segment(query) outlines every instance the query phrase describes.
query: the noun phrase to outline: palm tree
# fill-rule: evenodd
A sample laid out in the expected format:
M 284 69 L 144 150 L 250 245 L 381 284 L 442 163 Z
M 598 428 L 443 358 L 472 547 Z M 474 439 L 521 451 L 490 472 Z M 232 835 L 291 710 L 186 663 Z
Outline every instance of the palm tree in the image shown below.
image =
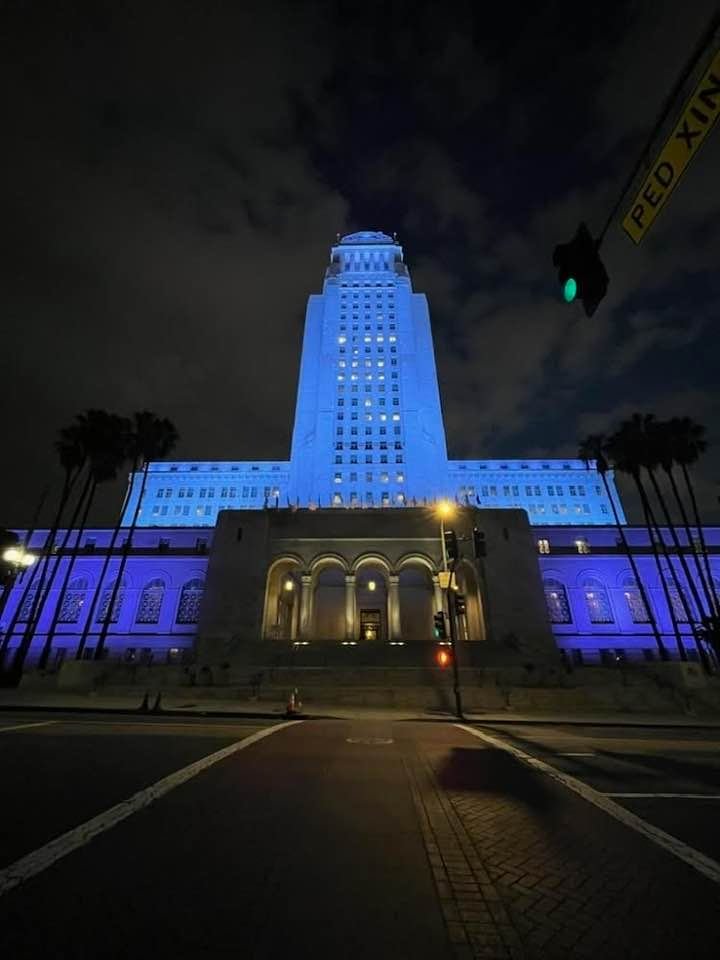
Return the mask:
M 123 547 L 118 570 L 104 615 L 99 637 L 95 651 L 95 659 L 102 659 L 109 629 L 123 577 L 146 486 L 150 463 L 167 456 L 177 444 L 179 436 L 173 423 L 167 418 L 160 418 L 150 411 L 140 411 L 133 415 L 133 429 L 130 441 L 130 451 L 133 462 L 134 472 L 142 465 L 142 478 L 133 516 Z
M 674 461 L 674 437 L 677 419 L 661 422 L 650 420 L 647 426 L 655 460 L 664 473 L 669 483 L 684 526 L 687 543 L 694 561 L 695 569 L 697 573 L 697 582 L 701 588 L 709 615 L 714 613 L 714 598 L 705 576 L 700 556 L 695 548 L 687 512 L 673 473 Z M 677 551 L 681 550 L 676 530 L 674 537 Z M 689 577 L 688 561 L 684 561 L 686 576 Z M 696 601 L 701 614 L 702 610 L 698 602 L 699 596 Z
M 637 485 L 643 504 L 649 529 L 654 526 L 667 569 L 673 581 L 676 593 L 690 627 L 698 654 L 706 672 L 712 672 L 712 666 L 703 642 L 704 636 L 697 616 L 702 614 L 702 607 L 674 526 L 654 472 L 657 464 L 653 447 L 652 426 L 655 421 L 655 416 L 635 414 L 630 419 L 622 423 L 615 437 L 631 474 Z M 646 469 L 664 515 L 689 590 L 696 605 L 698 615 L 694 615 L 687 596 L 686 588 L 681 582 L 660 527 L 655 518 L 654 513 L 640 476 L 642 468 Z M 668 589 L 664 588 L 674 624 L 677 620 L 672 611 L 673 605 Z M 683 644 L 679 644 L 680 659 L 688 659 Z
M 673 460 L 681 469 L 694 514 L 695 525 L 700 543 L 708 585 L 712 596 L 716 615 L 720 614 L 720 602 L 711 570 L 705 538 L 694 489 L 688 468 L 697 461 L 707 448 L 707 443 L 704 438 L 705 427 L 688 417 L 672 419 L 671 443 Z
M 667 551 L 641 478 L 642 446 L 645 441 L 643 430 L 638 428 L 638 422 L 643 419 L 636 414 L 631 421 L 625 421 L 615 433 L 606 440 L 605 451 L 615 467 L 619 472 L 628 475 L 633 479 L 641 501 L 645 523 L 659 578 L 672 623 L 679 655 L 682 661 L 688 660 L 665 575 L 658 551 L 658 542 L 667 558 Z M 675 569 L 670 568 L 673 575 Z M 684 594 L 680 594 L 684 601 Z
M 593 464 L 602 479 L 606 494 L 611 505 L 615 524 L 633 573 L 644 606 L 650 621 L 651 627 L 661 660 L 669 660 L 669 655 L 661 637 L 653 609 L 650 603 L 635 559 L 625 533 L 624 527 L 620 521 L 614 498 L 607 477 L 609 464 L 605 454 L 606 438 L 601 435 L 589 435 L 579 444 L 578 457 L 584 462 L 587 469 L 591 469 Z
M 64 475 L 62 487 L 55 514 L 42 551 L 42 560 L 38 563 L 36 575 L 29 578 L 3 641 L 3 652 L 8 646 L 31 588 L 35 590 L 28 618 L 28 625 L 34 622 L 38 606 L 42 597 L 50 559 L 54 552 L 55 540 L 67 505 L 75 485 L 85 465 L 86 455 L 77 425 L 73 424 L 61 429 L 59 439 L 54 443 Z M 26 630 L 8 672 L 15 681 L 19 681 L 25 659 L 31 640 L 31 634 Z
M 81 539 L 98 486 L 106 482 L 116 479 L 119 469 L 127 455 L 127 437 L 129 430 L 129 421 L 125 418 L 102 411 L 88 411 L 88 415 L 84 422 L 86 429 L 85 444 L 89 459 L 89 471 L 88 475 L 90 483 L 81 520 L 77 530 L 72 552 L 65 569 L 65 573 L 38 665 L 41 670 L 46 667 L 52 648 L 52 644 L 73 568 L 79 552 Z

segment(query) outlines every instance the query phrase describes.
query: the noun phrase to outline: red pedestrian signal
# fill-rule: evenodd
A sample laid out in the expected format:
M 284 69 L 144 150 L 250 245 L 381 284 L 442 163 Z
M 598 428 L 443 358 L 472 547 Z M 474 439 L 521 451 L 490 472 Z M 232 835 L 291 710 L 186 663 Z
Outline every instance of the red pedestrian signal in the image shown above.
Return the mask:
M 450 651 L 441 647 L 436 653 L 435 658 L 437 664 L 441 669 L 445 669 L 450 665 L 452 658 Z

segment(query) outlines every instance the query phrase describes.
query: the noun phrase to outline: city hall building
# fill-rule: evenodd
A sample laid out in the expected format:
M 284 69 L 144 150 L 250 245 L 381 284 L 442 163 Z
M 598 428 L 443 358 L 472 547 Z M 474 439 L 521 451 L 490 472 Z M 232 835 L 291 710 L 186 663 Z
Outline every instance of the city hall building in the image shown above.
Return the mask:
M 152 462 L 140 505 L 141 477 L 131 478 L 123 519 L 129 525 L 139 505 L 139 519 L 112 615 L 107 655 L 129 661 L 243 662 L 249 651 L 271 663 L 289 654 L 309 657 L 314 650 L 388 662 L 421 663 L 433 641 L 433 615 L 447 608 L 438 504 L 452 507 L 443 523 L 458 536 L 455 586 L 465 599 L 465 612 L 457 617 L 458 640 L 468 663 L 493 665 L 557 660 L 561 650 L 578 663 L 613 658 L 652 659 L 657 651 L 646 608 L 613 524 L 613 514 L 626 522 L 611 474 L 607 484 L 581 461 L 524 459 L 460 461 L 448 458 L 427 300 L 413 289 L 400 244 L 384 233 L 363 231 L 343 237 L 331 249 L 321 293 L 308 297 L 291 452 L 288 461 Z M 110 601 L 120 558 L 118 546 L 99 585 L 112 530 L 84 530 L 65 592 L 61 590 L 76 533 L 49 566 L 58 565 L 31 647 L 29 662 L 38 656 L 54 618 L 53 663 L 73 657 L 88 617 L 101 621 Z M 666 646 L 675 651 L 668 595 L 692 657 L 696 655 L 681 598 L 662 591 L 645 528 L 625 528 Z M 34 565 L 5 597 L 0 629 L 7 652 L 16 648 L 33 605 L 40 564 Z M 720 587 L 719 530 L 708 527 L 705 534 Z M 37 554 L 51 548 L 46 531 L 36 531 L 27 546 Z M 92 622 L 85 655 L 91 657 L 101 624 Z

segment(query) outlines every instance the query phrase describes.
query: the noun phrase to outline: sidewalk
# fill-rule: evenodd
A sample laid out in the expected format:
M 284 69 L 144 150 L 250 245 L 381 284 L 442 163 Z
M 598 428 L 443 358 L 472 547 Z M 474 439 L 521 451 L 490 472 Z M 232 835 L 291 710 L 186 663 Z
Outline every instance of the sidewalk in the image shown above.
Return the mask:
M 466 722 L 490 724 L 518 724 L 615 725 L 645 727 L 687 727 L 720 728 L 720 717 L 708 717 L 665 714 L 606 712 L 558 713 L 526 713 L 509 711 L 465 714 Z M 80 694 L 66 693 L 41 693 L 37 691 L 0 690 L 0 711 L 53 711 L 62 712 L 134 714 L 139 712 L 145 691 L 133 690 L 122 696 L 97 693 Z M 196 689 L 189 689 L 186 696 L 162 695 L 160 713 L 169 716 L 191 715 L 213 717 L 238 717 L 278 718 L 285 715 L 285 706 L 275 701 L 203 698 Z M 408 708 L 377 708 L 343 704 L 306 704 L 301 715 L 309 719 L 322 718 L 384 720 L 455 720 L 454 715 L 440 710 L 427 710 Z M 151 688 L 148 700 L 150 710 L 154 705 L 157 691 Z

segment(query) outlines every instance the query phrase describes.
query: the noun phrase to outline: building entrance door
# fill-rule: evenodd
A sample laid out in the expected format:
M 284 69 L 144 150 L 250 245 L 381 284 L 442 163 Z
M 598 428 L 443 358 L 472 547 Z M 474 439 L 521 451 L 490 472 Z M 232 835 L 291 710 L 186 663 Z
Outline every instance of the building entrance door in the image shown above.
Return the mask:
M 360 614 L 360 639 L 371 642 L 378 640 L 380 635 L 381 621 L 380 610 L 361 609 Z

